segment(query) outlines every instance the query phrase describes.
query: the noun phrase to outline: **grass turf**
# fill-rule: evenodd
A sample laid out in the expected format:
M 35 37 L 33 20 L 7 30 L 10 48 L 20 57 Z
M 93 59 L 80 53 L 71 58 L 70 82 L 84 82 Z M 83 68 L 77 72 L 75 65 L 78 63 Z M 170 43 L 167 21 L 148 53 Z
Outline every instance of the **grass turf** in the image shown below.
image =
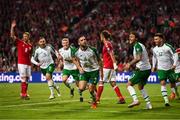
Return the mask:
M 170 101 L 171 107 L 165 107 L 163 99 L 161 95 L 160 88 L 160 84 L 149 84 L 145 87 L 149 95 L 153 106 L 153 110 L 145 110 L 145 103 L 139 91 L 136 89 L 137 94 L 141 103 L 140 105 L 132 108 L 127 108 L 128 104 L 132 103 L 132 100 L 126 88 L 125 84 L 117 84 L 120 88 L 122 93 L 126 99 L 126 104 L 116 104 L 117 100 L 118 100 L 113 90 L 110 85 L 106 84 L 102 96 L 101 103 L 99 104 L 97 109 L 91 109 L 88 101 L 91 100 L 88 90 L 83 93 L 84 99 L 83 103 L 79 102 L 79 96 L 76 88 L 75 91 L 75 95 L 72 99 L 70 96 L 70 91 L 62 84 L 58 84 L 60 85 L 61 97 L 56 97 L 56 99 L 48 100 L 49 95 L 49 91 L 48 87 L 46 83 L 29 83 L 29 92 L 31 99 L 29 100 L 21 100 L 19 96 L 20 88 L 20 84 L 16 83 L 15 84 L 5 83 L 1 83 L 0 86 L 0 119 L 85 119 L 111 119 L 109 120 L 118 119 L 176 119 L 180 119 L 180 112 L 179 114 L 180 106 L 180 100 L 176 100 Z M 170 93 L 169 85 L 167 85 L 169 93 Z

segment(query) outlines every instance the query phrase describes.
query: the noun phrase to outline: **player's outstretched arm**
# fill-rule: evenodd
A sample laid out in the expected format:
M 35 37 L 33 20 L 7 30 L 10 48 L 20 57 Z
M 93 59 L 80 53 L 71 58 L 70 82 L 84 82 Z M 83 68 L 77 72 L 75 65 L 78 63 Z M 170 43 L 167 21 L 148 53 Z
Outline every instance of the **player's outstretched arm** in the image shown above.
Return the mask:
M 17 37 L 15 35 L 14 29 L 16 26 L 16 21 L 14 19 L 11 24 L 10 37 L 14 40 L 16 40 Z

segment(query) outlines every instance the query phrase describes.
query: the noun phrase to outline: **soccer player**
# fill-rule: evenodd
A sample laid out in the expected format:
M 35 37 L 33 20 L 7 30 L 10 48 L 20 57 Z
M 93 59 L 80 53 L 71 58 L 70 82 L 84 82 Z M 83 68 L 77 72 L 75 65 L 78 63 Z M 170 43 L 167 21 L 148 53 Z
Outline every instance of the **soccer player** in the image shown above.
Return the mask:
M 79 87 L 80 92 L 83 92 L 86 88 L 88 82 L 89 93 L 90 92 L 92 100 L 91 108 L 95 109 L 97 107 L 96 98 L 95 92 L 96 86 L 99 80 L 99 72 L 100 70 L 101 78 L 102 80 L 102 72 L 101 61 L 96 49 L 90 46 L 88 46 L 86 38 L 82 35 L 83 36 L 80 36 L 78 40 L 79 47 L 80 48 L 73 52 L 74 58 L 73 56 L 73 61 L 79 70 L 80 74 Z
M 39 46 L 35 51 L 32 57 L 31 58 L 31 62 L 36 65 L 41 67 L 41 71 L 46 78 L 49 88 L 51 93 L 49 98 L 50 100 L 55 98 L 54 92 L 54 88 L 57 92 L 59 97 L 60 95 L 60 93 L 59 88 L 52 79 L 52 74 L 55 68 L 54 62 L 52 56 L 52 54 L 55 54 L 57 58 L 58 57 L 59 57 L 57 53 L 57 51 L 55 51 L 52 47 L 52 46 L 46 44 L 46 39 L 44 37 L 40 37 L 39 41 L 38 42 Z M 37 61 L 38 59 L 38 63 Z
M 125 102 L 125 101 L 121 93 L 119 88 L 116 84 L 116 71 L 118 67 L 117 65 L 113 51 L 113 47 L 110 41 L 111 39 L 111 35 L 107 30 L 103 30 L 105 31 L 102 31 L 100 35 L 100 39 L 103 44 L 102 59 L 103 57 L 103 79 L 100 79 L 97 92 L 97 97 L 96 95 L 97 103 L 101 102 L 100 101 L 100 98 L 104 88 L 104 83 L 106 82 L 110 82 L 110 84 L 113 88 L 119 99 L 117 103 L 120 104 L 124 104 Z
M 152 105 L 151 104 L 150 99 L 144 87 L 146 85 L 147 81 L 148 78 L 151 72 L 151 66 L 149 61 L 148 54 L 145 47 L 142 43 L 138 42 L 138 40 L 139 38 L 137 33 L 135 32 L 130 32 L 129 37 L 129 42 L 132 46 L 133 44 L 133 60 L 126 64 L 124 68 L 125 70 L 129 70 L 130 67 L 134 65 L 136 65 L 136 69 L 134 70 L 132 75 L 129 80 L 127 84 L 127 88 L 129 92 L 133 99 L 133 102 L 127 106 L 130 108 L 131 108 L 140 104 L 140 103 L 136 94 L 136 92 L 134 88 L 132 87 L 136 84 L 138 84 L 138 89 L 140 90 L 143 97 L 146 102 L 146 108 L 148 109 L 152 109 Z
M 177 62 L 175 55 L 175 49 L 170 45 L 166 43 L 165 44 L 165 39 L 163 34 L 161 33 L 156 33 L 154 36 L 154 42 L 156 46 L 153 49 L 153 56 L 152 60 L 153 64 L 152 71 L 153 73 L 155 70 L 157 65 L 157 70 L 159 81 L 160 79 L 161 88 L 161 92 L 165 102 L 165 106 L 170 106 L 169 101 L 167 95 L 166 82 L 168 78 L 170 83 L 171 89 L 172 93 L 173 92 L 172 96 L 169 97 L 172 99 L 176 98 L 175 97 L 175 83 L 174 70 L 176 66 Z
M 23 33 L 23 37 L 21 41 L 15 34 L 14 29 L 16 26 L 16 21 L 14 21 L 16 20 L 12 21 L 11 25 L 11 29 L 10 34 L 11 32 L 11 38 L 16 42 L 16 46 L 18 51 L 18 70 L 20 75 L 21 81 L 21 94 L 20 92 L 21 99 L 28 100 L 30 99 L 28 93 L 27 94 L 28 86 L 28 82 L 29 78 L 31 75 L 31 62 L 30 62 L 32 50 L 32 46 L 29 42 L 30 40 L 30 36 L 29 32 L 25 32 Z
M 62 41 L 62 45 L 63 47 L 59 49 L 59 52 L 63 59 L 63 66 L 64 64 L 62 74 L 62 80 L 66 87 L 68 87 L 70 90 L 70 95 L 73 96 L 74 96 L 74 88 L 72 88 L 68 82 L 68 79 L 70 75 L 72 75 L 76 83 L 76 84 L 78 88 L 79 76 L 79 71 L 74 63 L 73 64 L 72 57 L 72 51 L 76 49 L 75 47 L 70 46 L 69 41 L 69 39 L 67 38 L 63 38 Z M 83 102 L 82 92 L 81 94 L 80 92 L 80 102 Z
M 177 60 L 178 58 L 175 70 L 175 76 L 176 84 L 175 91 L 178 99 L 180 99 L 179 93 L 178 92 L 177 87 L 180 86 L 180 48 L 176 49 Z M 171 95 L 172 97 L 174 93 L 172 91 Z

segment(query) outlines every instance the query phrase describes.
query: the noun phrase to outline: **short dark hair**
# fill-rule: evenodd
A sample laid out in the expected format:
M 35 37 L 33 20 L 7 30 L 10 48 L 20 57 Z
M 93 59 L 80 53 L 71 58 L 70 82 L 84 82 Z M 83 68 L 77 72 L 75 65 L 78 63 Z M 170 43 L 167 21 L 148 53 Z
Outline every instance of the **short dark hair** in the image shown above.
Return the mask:
M 139 39 L 140 38 L 138 33 L 134 31 L 131 31 L 129 35 L 132 34 L 136 37 L 135 38 Z
M 106 30 L 104 30 L 101 32 L 103 36 L 107 39 L 108 39 L 112 40 L 112 36 L 110 32 Z
M 163 39 L 164 40 L 165 40 L 165 36 L 161 33 L 155 33 L 154 37 L 159 37 Z
M 46 40 L 45 37 L 41 36 L 40 35 L 39 40 L 44 39 Z

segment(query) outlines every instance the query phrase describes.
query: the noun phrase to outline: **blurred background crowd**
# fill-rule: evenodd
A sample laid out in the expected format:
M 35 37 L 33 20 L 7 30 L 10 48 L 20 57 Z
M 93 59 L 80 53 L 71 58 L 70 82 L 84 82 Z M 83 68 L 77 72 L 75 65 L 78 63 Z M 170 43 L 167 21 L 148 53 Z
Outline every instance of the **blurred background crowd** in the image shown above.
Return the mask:
M 44 36 L 48 41 L 48 43 L 52 44 L 57 50 L 61 47 L 61 40 L 63 36 L 68 36 L 70 39 L 72 44 L 77 45 L 77 37 L 82 33 L 88 38 L 89 44 L 95 47 L 99 48 L 99 33 L 105 29 L 109 30 L 112 34 L 113 38 L 112 42 L 114 47 L 114 51 L 119 64 L 119 69 L 121 69 L 124 63 L 130 59 L 132 55 L 132 51 L 128 44 L 128 34 L 130 30 L 137 31 L 140 37 L 140 41 L 145 44 L 147 48 L 150 56 L 153 45 L 153 35 L 157 32 L 161 32 L 165 35 L 167 42 L 176 48 L 180 47 L 180 0 L 1 0 L 0 4 L 0 72 L 17 71 L 17 50 L 14 43 L 10 37 L 10 31 L 11 21 L 15 19 L 17 22 L 16 32 L 20 39 L 22 37 L 22 33 L 26 31 L 31 32 L 31 41 L 34 47 L 37 45 L 37 41 L 40 36 Z M 34 66 L 32 66 L 32 71 L 37 71 L 38 69 Z M 57 66 L 57 72 L 59 69 Z

